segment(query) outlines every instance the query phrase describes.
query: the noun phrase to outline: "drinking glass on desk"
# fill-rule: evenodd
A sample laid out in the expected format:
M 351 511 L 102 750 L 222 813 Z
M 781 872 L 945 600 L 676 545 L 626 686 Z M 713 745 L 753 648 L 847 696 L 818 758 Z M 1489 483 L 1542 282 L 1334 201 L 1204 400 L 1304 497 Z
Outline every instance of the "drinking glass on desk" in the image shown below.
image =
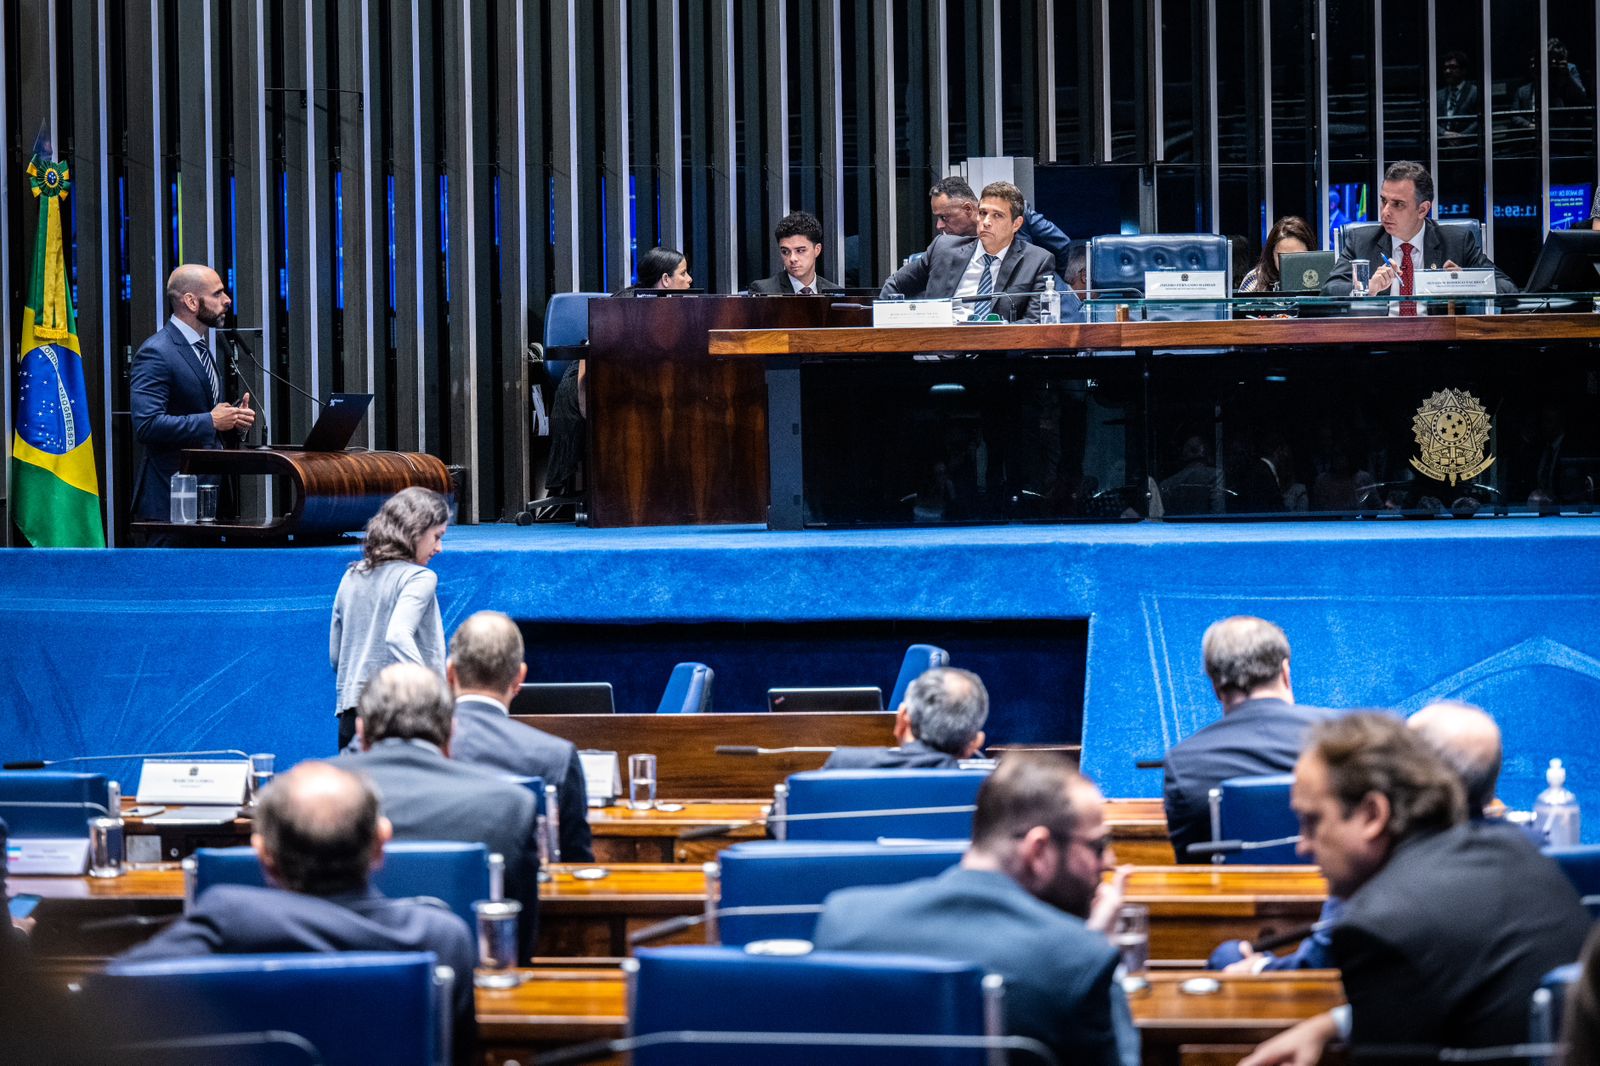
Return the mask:
M 629 773 L 630 807 L 634 810 L 652 810 L 656 796 L 656 756 L 652 754 L 635 754 L 629 756 Z
M 1352 259 L 1351 264 L 1351 270 L 1352 286 L 1350 295 L 1354 297 L 1367 297 L 1371 276 L 1371 270 L 1370 261 L 1366 259 Z
M 514 987 L 521 982 L 516 970 L 517 960 L 518 924 L 522 905 L 516 900 L 483 900 L 472 903 L 477 925 L 478 964 L 474 974 L 475 987 L 494 989 L 505 989 Z
M 249 801 L 252 806 L 258 802 L 261 791 L 270 783 L 274 776 L 275 755 L 271 753 L 257 753 L 249 756 Z
M 1146 988 L 1148 983 L 1144 977 L 1148 962 L 1148 908 L 1140 904 L 1123 904 L 1116 914 L 1112 926 L 1111 940 L 1121 955 L 1121 977 L 1125 991 L 1131 992 Z

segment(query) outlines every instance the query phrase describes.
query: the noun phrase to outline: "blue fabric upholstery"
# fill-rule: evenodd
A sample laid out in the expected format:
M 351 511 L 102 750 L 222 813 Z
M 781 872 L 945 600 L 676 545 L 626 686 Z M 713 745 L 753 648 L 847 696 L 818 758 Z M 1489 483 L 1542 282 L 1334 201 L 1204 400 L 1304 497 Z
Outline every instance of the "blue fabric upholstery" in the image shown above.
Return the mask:
M 372 878 L 373 886 L 390 898 L 429 896 L 441 900 L 471 928 L 477 928 L 471 903 L 492 898 L 489 856 L 484 844 L 443 841 L 391 841 L 384 849 L 384 862 Z M 198 849 L 194 854 L 191 898 L 197 899 L 206 889 L 216 884 L 266 885 L 265 875 L 252 849 L 248 847 Z
M 1596 917 L 1600 917 L 1600 845 L 1581 845 L 1570 847 L 1549 847 L 1542 849 L 1546 855 L 1554 859 L 1581 897 L 1588 901 L 1588 908 Z
M 806 772 L 789 775 L 783 813 L 789 816 L 834 812 L 848 812 L 911 808 L 972 807 L 987 770 L 898 770 L 835 770 Z M 926 815 L 911 814 L 777 822 L 776 834 L 788 840 L 875 840 L 881 837 L 914 838 L 928 840 L 971 839 L 972 810 Z
M 1532 1043 L 1554 1043 L 1560 1039 L 1564 1012 L 1569 987 L 1581 977 L 1581 963 L 1572 963 L 1556 968 L 1546 975 L 1532 995 L 1529 1016 L 1530 1027 L 1529 1038 Z M 1547 1058 L 1535 1057 L 1530 1060 L 1533 1066 L 1556 1066 L 1561 1060 L 1560 1055 Z
M 269 1031 L 295 1032 L 313 1045 L 325 1066 L 357 1066 L 380 1062 L 394 1066 L 424 1066 L 439 1061 L 442 1047 L 448 1047 L 444 1007 L 449 995 L 435 984 L 435 956 L 430 953 L 350 953 L 212 956 L 147 963 L 112 963 L 104 974 L 92 974 L 84 981 L 84 1016 L 120 1044 L 219 1034 L 259 1034 Z M 287 1061 L 279 1048 L 243 1049 L 214 1053 L 213 1062 L 226 1061 L 232 1066 Z M 130 1061 L 121 1055 L 106 1061 Z M 469 973 L 455 980 L 472 980 Z
M 737 844 L 722 851 L 718 858 L 720 889 L 719 909 L 821 904 L 830 892 L 847 887 L 894 884 L 935 876 L 959 862 L 967 847 L 965 840 L 911 845 L 885 845 L 863 842 L 816 842 L 756 841 Z M 811 939 L 815 927 L 816 913 L 762 915 L 718 915 L 717 925 L 723 945 L 737 945 L 760 939 L 783 938 Z
M 890 699 L 886 706 L 889 710 L 897 710 L 904 699 L 908 686 L 930 668 L 949 666 L 950 654 L 942 648 L 928 644 L 913 644 L 907 649 Z
M 632 1031 L 634 1037 L 690 1030 L 706 1033 L 727 1032 L 988 1035 L 982 971 L 974 966 L 919 957 L 862 953 L 821 953 L 789 958 L 749 956 L 737 948 L 676 947 L 638 950 Z M 667 1043 L 634 1051 L 634 1066 L 761 1064 L 768 1066 L 826 1063 L 830 1066 L 862 1066 L 983 1064 L 990 1061 L 985 1051 L 797 1046 L 780 1040 L 763 1046 Z
M 546 371 L 552 386 L 560 381 L 570 359 L 581 353 L 560 350 L 582 347 L 588 343 L 588 303 L 589 299 L 609 296 L 604 292 L 553 293 L 546 307 L 543 340 Z
M 711 711 L 714 670 L 702 663 L 689 662 L 676 664 L 671 674 L 657 709 L 658 713 L 701 713 Z
M 111 813 L 109 779 L 103 774 L 44 771 L 0 771 L 0 816 L 9 824 L 11 838 L 48 837 L 88 837 L 88 820 Z M 56 808 L 28 806 L 35 803 L 73 804 L 82 806 Z
M 1294 775 L 1286 773 L 1229 778 L 1222 782 L 1218 822 L 1214 826 L 1213 840 L 1263 841 L 1296 835 L 1299 831 L 1298 819 L 1290 808 L 1289 797 Z M 1292 864 L 1306 861 L 1296 855 L 1293 844 L 1279 847 L 1240 852 L 1224 857 L 1224 862 L 1247 864 Z
M 1092 289 L 1133 289 L 1143 294 L 1146 272 L 1153 270 L 1231 270 L 1231 253 L 1228 237 L 1214 234 L 1133 234 L 1095 237 L 1089 243 L 1089 282 Z

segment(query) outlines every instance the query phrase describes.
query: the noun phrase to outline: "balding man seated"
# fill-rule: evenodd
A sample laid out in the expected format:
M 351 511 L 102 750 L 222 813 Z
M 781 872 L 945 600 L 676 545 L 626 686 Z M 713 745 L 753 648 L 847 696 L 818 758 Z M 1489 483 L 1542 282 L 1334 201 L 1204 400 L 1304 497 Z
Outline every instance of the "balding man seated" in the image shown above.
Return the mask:
M 305 762 L 278 777 L 260 796 L 251 843 L 273 888 L 220 884 L 206 890 L 187 913 L 150 941 L 123 954 L 123 960 L 141 961 L 206 955 L 352 951 L 432 952 L 455 973 L 456 1030 L 460 1047 L 470 1047 L 474 1030 L 472 974 L 476 956 L 471 932 L 465 922 L 434 898 L 387 899 L 368 880 L 383 861 L 383 849 L 393 833 L 373 787 L 362 777 L 324 762 Z
M 950 667 L 936 667 L 922 674 L 909 687 L 895 717 L 894 735 L 900 746 L 892 748 L 840 748 L 831 754 L 822 769 L 955 769 L 961 760 L 979 755 L 986 735 L 982 730 L 988 711 L 988 694 L 981 680 L 973 672 Z

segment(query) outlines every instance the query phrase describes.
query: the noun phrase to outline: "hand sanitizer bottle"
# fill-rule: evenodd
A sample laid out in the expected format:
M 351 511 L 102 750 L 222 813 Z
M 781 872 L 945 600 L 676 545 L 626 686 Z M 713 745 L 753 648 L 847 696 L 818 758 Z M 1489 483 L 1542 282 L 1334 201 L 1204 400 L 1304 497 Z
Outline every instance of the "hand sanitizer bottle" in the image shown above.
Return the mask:
M 1045 289 L 1040 298 L 1041 303 L 1039 319 L 1041 324 L 1059 324 L 1061 320 L 1061 301 L 1060 294 L 1056 288 L 1056 276 L 1052 273 L 1046 276 Z
M 1535 824 L 1542 832 L 1548 845 L 1555 847 L 1577 846 L 1580 836 L 1580 807 L 1574 794 L 1565 788 L 1566 772 L 1560 759 L 1551 759 L 1546 774 L 1548 788 L 1539 794 L 1534 806 Z

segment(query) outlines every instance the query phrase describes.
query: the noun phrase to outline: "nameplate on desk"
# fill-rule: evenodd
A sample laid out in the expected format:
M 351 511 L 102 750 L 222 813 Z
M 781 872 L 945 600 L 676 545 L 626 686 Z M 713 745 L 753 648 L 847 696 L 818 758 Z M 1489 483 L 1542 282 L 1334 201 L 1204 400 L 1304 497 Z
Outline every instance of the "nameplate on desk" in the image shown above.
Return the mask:
M 876 301 L 873 305 L 873 327 L 878 328 L 922 328 L 951 326 L 952 322 L 951 302 L 947 300 L 902 300 L 898 301 Z
M 587 805 L 593 807 L 609 806 L 620 794 L 620 767 L 617 752 L 584 750 L 579 752 L 580 762 L 585 777 Z
M 1414 293 L 1420 296 L 1493 296 L 1496 291 L 1494 270 L 1486 268 L 1456 269 L 1455 270 L 1437 269 L 1417 270 L 1414 275 Z
M 6 866 L 11 875 L 83 875 L 87 867 L 90 840 L 86 836 L 77 838 L 10 838 L 6 845 Z
M 1145 299 L 1220 299 L 1228 297 L 1226 271 L 1176 270 L 1160 270 L 1145 272 Z
M 243 760 L 168 760 L 146 759 L 142 766 L 136 800 L 141 804 L 183 804 L 188 805 L 237 806 L 243 802 L 249 763 Z

